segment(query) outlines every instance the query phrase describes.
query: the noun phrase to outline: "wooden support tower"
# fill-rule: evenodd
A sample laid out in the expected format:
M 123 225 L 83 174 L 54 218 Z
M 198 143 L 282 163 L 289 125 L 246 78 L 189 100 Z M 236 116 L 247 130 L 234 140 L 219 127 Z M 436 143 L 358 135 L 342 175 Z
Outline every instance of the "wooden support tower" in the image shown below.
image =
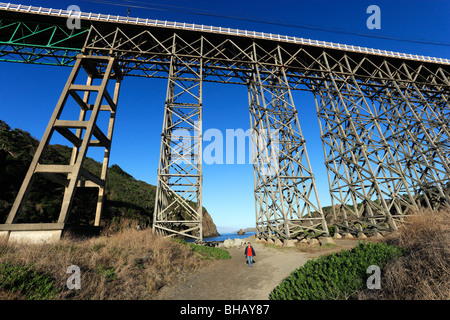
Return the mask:
M 183 50 L 183 43 L 178 43 L 178 36 L 173 36 L 170 65 L 161 141 L 160 159 L 158 171 L 157 190 L 155 200 L 155 208 L 153 222 L 153 232 L 170 237 L 181 236 L 201 240 L 203 236 L 202 227 L 202 94 L 202 59 L 182 59 L 178 56 Z M 201 40 L 190 46 L 191 50 L 201 50 L 202 46 Z M 181 48 L 178 53 L 177 45 Z
M 11 238 L 15 237 L 33 240 L 37 234 L 44 240 L 54 240 L 59 239 L 64 231 L 69 227 L 68 220 L 71 207 L 77 188 L 83 187 L 98 188 L 98 197 L 93 225 L 99 228 L 105 193 L 105 186 L 118 99 L 122 75 L 113 57 L 105 56 L 92 56 L 78 55 L 68 79 L 42 138 L 17 196 L 5 223 L 0 226 L 0 232 Z M 26 203 L 28 193 L 36 175 L 41 175 L 64 186 L 64 194 L 58 219 L 48 223 L 17 223 L 21 210 Z M 55 131 L 68 140 L 73 146 L 69 164 L 42 164 L 42 157 Z M 89 147 L 104 147 L 104 156 L 100 177 L 83 168 L 83 164 Z M 63 110 L 70 100 L 75 101 L 80 108 L 79 116 L 77 120 L 62 119 Z M 105 134 L 96 123 L 101 112 L 109 112 L 108 128 Z M 114 80 L 114 91 L 111 96 L 107 89 L 110 80 Z M 84 76 L 79 72 L 84 70 Z M 85 82 L 80 84 L 80 79 Z
M 284 67 L 273 67 L 277 65 L 282 65 L 282 57 L 279 47 L 269 53 L 253 44 L 254 71 L 252 77 L 248 84 L 253 154 L 254 186 L 257 236 L 269 239 L 288 239 L 329 235 L 327 225 L 318 196 L 315 179 L 313 174 L 300 124 L 285 72 Z M 265 55 L 270 56 L 272 60 L 272 65 L 267 66 L 259 62 L 259 58 Z

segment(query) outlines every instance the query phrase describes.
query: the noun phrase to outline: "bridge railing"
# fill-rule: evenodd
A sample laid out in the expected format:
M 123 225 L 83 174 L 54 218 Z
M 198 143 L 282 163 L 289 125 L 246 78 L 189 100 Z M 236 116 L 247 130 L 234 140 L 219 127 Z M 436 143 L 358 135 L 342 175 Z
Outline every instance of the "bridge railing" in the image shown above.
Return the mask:
M 224 34 L 247 37 L 276 41 L 286 42 L 348 51 L 399 58 L 413 60 L 450 64 L 450 59 L 403 53 L 357 46 L 309 39 L 291 36 L 230 28 L 175 22 L 164 20 L 158 20 L 143 18 L 138 18 L 106 14 L 81 12 L 68 10 L 47 8 L 25 5 L 0 2 L 0 10 L 6 10 L 45 15 L 72 18 L 78 18 L 88 20 L 141 25 L 189 30 Z

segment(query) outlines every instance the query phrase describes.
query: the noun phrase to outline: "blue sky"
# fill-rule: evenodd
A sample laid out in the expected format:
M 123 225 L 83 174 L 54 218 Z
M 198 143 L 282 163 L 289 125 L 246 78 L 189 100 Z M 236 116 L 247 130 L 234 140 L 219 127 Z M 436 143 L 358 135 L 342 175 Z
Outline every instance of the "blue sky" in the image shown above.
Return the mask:
M 78 5 L 82 11 L 87 12 L 126 15 L 128 5 L 132 17 L 168 20 L 267 32 L 422 55 L 450 58 L 450 19 L 450 1 L 383 1 L 379 0 L 361 1 L 239 1 L 235 0 L 221 1 L 165 1 L 159 0 L 143 1 L 98 0 L 84 1 L 48 1 L 20 0 L 20 4 L 65 9 L 70 5 Z M 166 80 L 152 79 L 126 78 L 122 84 L 110 163 L 117 164 L 136 178 L 155 185 L 159 153 L 164 103 L 166 91 Z M 0 63 L 0 118 L 13 127 L 29 131 L 37 140 L 41 138 L 70 71 L 68 68 L 7 63 Z M 253 192 L 253 175 L 251 163 L 244 164 L 203 165 L 203 204 L 208 210 L 219 229 L 226 232 L 225 227 L 233 229 L 255 226 L 255 208 Z M 249 129 L 248 99 L 246 87 L 205 83 L 203 93 L 203 131 L 212 128 L 221 130 L 224 136 L 226 129 Z M 331 205 L 317 118 L 313 98 L 308 92 L 294 92 L 294 99 L 318 187 L 321 205 Z M 366 13 L 367 7 L 373 4 L 381 8 L 381 29 L 367 29 L 366 21 L 370 15 Z M 52 143 L 61 143 L 65 140 L 52 140 Z M 94 152 L 87 156 L 98 157 Z

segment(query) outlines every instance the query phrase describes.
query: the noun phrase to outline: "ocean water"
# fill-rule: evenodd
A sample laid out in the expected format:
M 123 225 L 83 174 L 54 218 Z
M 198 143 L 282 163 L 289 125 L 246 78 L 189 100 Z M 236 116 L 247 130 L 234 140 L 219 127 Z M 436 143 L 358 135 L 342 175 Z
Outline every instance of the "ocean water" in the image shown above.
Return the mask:
M 239 238 L 240 239 L 244 239 L 256 234 L 256 232 L 247 232 L 243 235 L 237 235 L 237 233 L 224 233 L 219 236 L 215 237 L 203 238 L 203 241 L 208 242 L 219 241 L 223 241 L 227 239 L 235 239 Z M 186 242 L 193 242 L 196 240 L 192 239 L 185 239 Z
M 237 233 L 226 233 L 222 234 L 219 236 L 217 237 L 205 238 L 202 240 L 206 242 L 217 241 L 223 241 L 227 239 L 235 239 L 239 238 L 240 239 L 244 239 L 256 234 L 256 232 L 247 232 L 243 235 L 237 235 Z

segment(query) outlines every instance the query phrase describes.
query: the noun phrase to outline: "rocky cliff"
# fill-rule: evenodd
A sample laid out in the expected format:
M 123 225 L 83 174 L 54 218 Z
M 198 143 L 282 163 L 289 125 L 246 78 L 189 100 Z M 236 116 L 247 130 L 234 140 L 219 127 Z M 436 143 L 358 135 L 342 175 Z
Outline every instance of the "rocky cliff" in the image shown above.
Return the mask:
M 208 212 L 207 211 L 206 209 L 203 209 L 203 219 L 202 223 L 203 233 L 203 237 L 206 238 L 211 237 L 215 237 L 220 235 L 217 230 L 217 228 Z

